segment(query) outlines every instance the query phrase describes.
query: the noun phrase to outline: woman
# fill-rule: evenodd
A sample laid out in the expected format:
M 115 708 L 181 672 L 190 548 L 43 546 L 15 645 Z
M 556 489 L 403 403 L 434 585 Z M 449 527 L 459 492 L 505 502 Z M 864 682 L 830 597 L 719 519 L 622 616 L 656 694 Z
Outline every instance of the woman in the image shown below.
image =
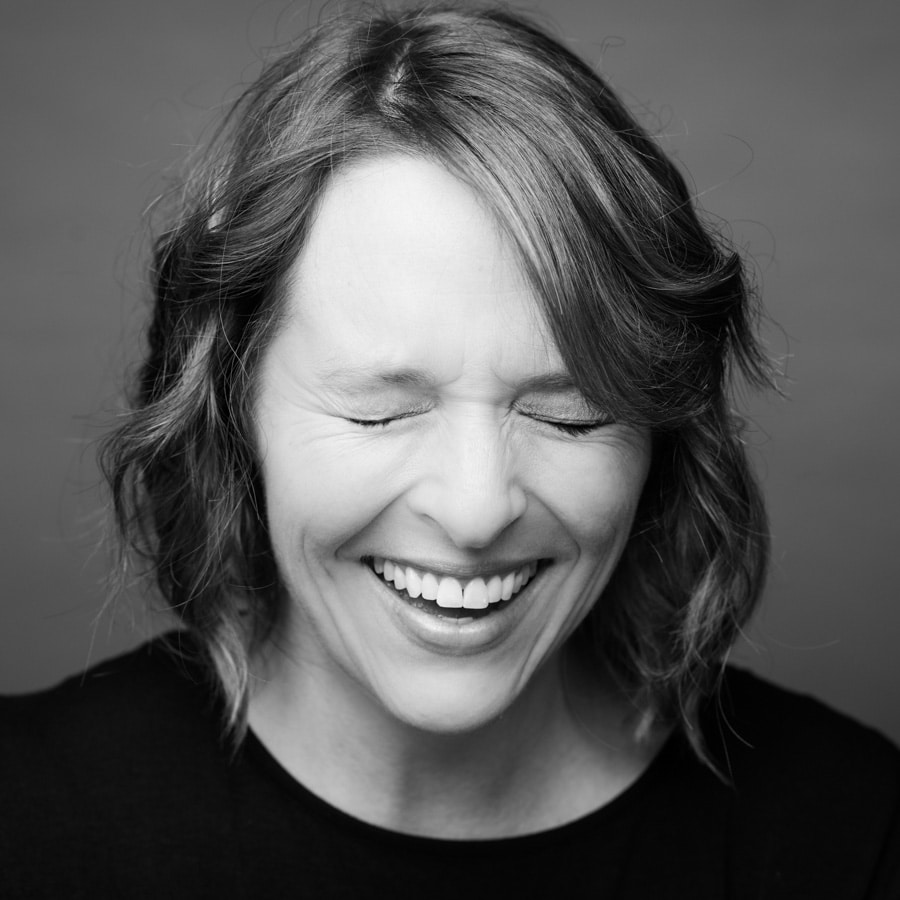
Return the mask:
M 884 739 L 818 706 L 723 665 L 762 588 L 766 554 L 765 516 L 728 399 L 732 374 L 765 384 L 768 372 L 752 333 L 753 307 L 738 256 L 701 224 L 682 179 L 597 75 L 529 23 L 506 12 L 432 6 L 329 23 L 270 65 L 237 106 L 155 248 L 155 311 L 133 409 L 104 448 L 119 526 L 185 628 L 46 694 L 6 701 L 5 769 L 0 886 L 11 896 L 355 896 L 486 895 L 652 897 L 893 897 L 898 881 L 898 753 Z

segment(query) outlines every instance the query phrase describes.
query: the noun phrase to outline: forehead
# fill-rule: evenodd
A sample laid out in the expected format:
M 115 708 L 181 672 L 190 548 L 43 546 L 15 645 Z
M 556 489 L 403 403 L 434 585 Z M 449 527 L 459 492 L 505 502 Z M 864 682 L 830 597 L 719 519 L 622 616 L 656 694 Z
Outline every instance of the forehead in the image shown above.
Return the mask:
M 307 242 L 292 269 L 293 280 L 305 295 L 320 287 L 339 288 L 368 286 L 378 297 L 388 291 L 395 293 L 407 286 L 419 289 L 429 284 L 439 299 L 460 287 L 481 288 L 490 282 L 497 291 L 521 293 L 528 292 L 516 255 L 472 190 L 442 167 L 426 159 L 393 155 L 370 159 L 338 172 L 322 196 Z
M 295 326 L 317 334 L 316 353 L 352 354 L 398 366 L 412 365 L 415 348 L 451 369 L 469 359 L 499 370 L 508 364 L 514 369 L 559 368 L 558 355 L 548 336 L 537 302 L 520 268 L 518 256 L 472 189 L 439 165 L 429 160 L 405 156 L 391 156 L 369 160 L 339 172 L 325 191 L 305 245 L 291 269 L 288 286 L 288 318 Z M 514 372 L 514 377 L 528 377 L 535 372 Z

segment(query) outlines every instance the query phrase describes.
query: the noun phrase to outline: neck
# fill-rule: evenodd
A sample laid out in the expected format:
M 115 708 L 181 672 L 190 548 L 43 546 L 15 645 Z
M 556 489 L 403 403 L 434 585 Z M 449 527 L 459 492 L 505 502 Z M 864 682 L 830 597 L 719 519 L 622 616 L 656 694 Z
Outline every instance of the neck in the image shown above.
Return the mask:
M 518 835 L 552 828 L 593 811 L 620 793 L 641 774 L 663 742 L 664 734 L 637 741 L 630 707 L 583 667 L 567 663 L 564 669 L 561 656 L 539 670 L 514 704 L 499 717 L 475 729 L 460 733 L 432 733 L 396 720 L 354 682 L 334 691 L 334 678 L 276 652 L 267 660 L 266 677 L 250 703 L 250 728 L 291 776 L 332 805 L 371 824 L 406 833 L 453 839 L 482 839 Z

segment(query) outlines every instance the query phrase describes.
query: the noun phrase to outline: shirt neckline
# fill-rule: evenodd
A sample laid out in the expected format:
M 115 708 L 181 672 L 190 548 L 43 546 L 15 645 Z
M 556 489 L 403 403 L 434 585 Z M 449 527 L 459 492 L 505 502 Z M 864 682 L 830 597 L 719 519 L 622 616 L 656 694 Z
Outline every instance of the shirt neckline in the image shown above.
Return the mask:
M 492 838 L 462 839 L 415 835 L 367 822 L 335 806 L 308 788 L 287 771 L 252 730 L 248 729 L 242 750 L 246 763 L 257 768 L 295 803 L 300 805 L 308 812 L 347 834 L 360 838 L 439 852 L 452 852 L 464 849 L 468 853 L 507 851 L 515 852 L 555 843 L 572 841 L 587 831 L 595 836 L 599 828 L 614 829 L 622 820 L 643 805 L 646 799 L 680 750 L 681 743 L 676 732 L 671 734 L 642 773 L 625 789 L 603 805 L 566 823 L 526 834 Z

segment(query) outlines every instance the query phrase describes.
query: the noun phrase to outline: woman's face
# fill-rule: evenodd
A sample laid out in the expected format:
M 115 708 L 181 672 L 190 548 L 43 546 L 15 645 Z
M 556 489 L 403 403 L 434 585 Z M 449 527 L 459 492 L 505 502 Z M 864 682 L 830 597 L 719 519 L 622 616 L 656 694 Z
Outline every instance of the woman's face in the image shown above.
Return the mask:
M 262 365 L 257 422 L 269 526 L 279 571 L 291 603 L 285 631 L 291 654 L 325 691 L 349 693 L 408 724 L 438 732 L 462 731 L 487 723 L 528 692 L 537 671 L 552 672 L 562 645 L 601 593 L 625 544 L 649 465 L 648 435 L 607 420 L 573 388 L 511 249 L 469 187 L 432 162 L 400 156 L 369 160 L 338 174 L 326 192 L 306 245 L 290 271 L 286 318 Z

